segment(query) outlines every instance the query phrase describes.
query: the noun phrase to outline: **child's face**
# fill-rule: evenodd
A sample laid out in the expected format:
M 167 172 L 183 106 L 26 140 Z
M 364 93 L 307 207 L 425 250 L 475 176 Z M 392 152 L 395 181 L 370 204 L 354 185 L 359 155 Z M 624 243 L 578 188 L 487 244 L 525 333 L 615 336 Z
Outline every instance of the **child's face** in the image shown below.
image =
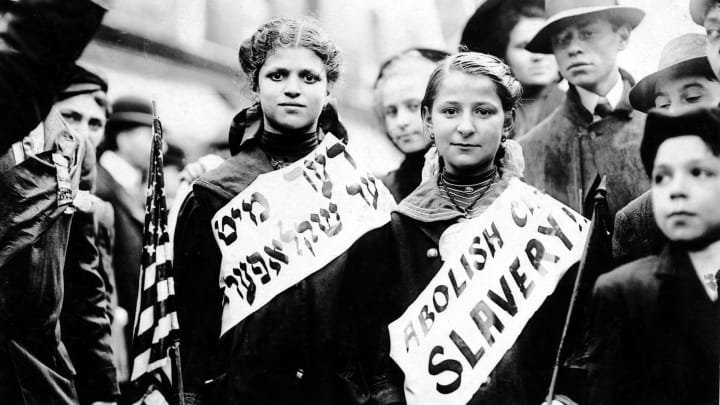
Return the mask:
M 720 83 L 716 80 L 710 80 L 701 76 L 691 76 L 679 77 L 675 76 L 659 81 L 656 88 L 655 95 L 655 107 L 662 108 L 673 114 L 678 114 L 693 108 L 700 107 L 716 107 L 720 102 Z
M 506 61 L 512 69 L 515 76 L 523 85 L 540 85 L 545 86 L 554 81 L 558 80 L 558 67 L 553 55 L 547 54 L 532 53 L 526 50 L 525 47 L 545 24 L 545 20 L 541 18 L 537 18 L 521 17 L 518 22 L 510 32 L 508 46 L 506 50 L 505 57 Z
M 554 54 L 562 76 L 572 84 L 596 93 L 601 87 L 607 87 L 608 82 L 613 76 L 613 72 L 617 70 L 617 54 L 627 47 L 629 33 L 627 27 L 621 27 L 615 30 L 610 22 L 601 18 L 582 18 L 553 36 L 552 41 Z
M 302 47 L 286 48 L 278 47 L 265 61 L 258 74 L 258 92 L 259 100 L 263 110 L 265 128 L 271 131 L 282 133 L 284 129 L 310 131 L 315 130 L 321 111 L 327 100 L 328 94 L 328 84 L 325 66 L 320 58 L 312 50 Z
M 427 128 L 435 137 L 435 142 L 440 155 L 444 160 L 446 169 L 450 174 L 467 175 L 481 174 L 492 168 L 501 141 L 506 117 L 496 86 L 490 79 L 484 76 L 473 76 L 458 72 L 452 72 L 443 77 L 438 87 L 436 97 L 431 111 L 425 111 L 424 117 Z
M 380 90 L 385 128 L 393 143 L 405 154 L 423 150 L 430 141 L 424 137 L 420 107 L 429 73 L 424 72 L 417 72 L 406 75 L 396 74 L 384 80 Z
M 697 242 L 716 236 L 720 230 L 720 173 L 720 157 L 714 155 L 702 139 L 694 135 L 689 135 L 671 138 L 662 143 L 658 149 L 654 164 L 652 176 L 652 199 L 655 219 L 660 229 L 671 241 L 690 242 Z

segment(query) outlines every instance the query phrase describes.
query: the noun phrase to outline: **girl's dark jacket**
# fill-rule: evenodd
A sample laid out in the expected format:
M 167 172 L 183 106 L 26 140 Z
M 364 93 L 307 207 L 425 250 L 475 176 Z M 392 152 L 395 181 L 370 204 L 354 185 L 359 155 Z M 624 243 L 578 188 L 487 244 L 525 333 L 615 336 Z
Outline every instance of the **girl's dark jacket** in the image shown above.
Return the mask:
M 343 295 L 353 313 L 356 341 L 360 343 L 356 350 L 374 401 L 381 404 L 404 403 L 402 373 L 389 357 L 389 339 L 387 325 L 399 317 L 424 289 L 443 264 L 439 249 L 439 240 L 445 230 L 463 217 L 438 186 L 437 177 L 426 181 L 400 203 L 389 224 L 378 232 L 367 234 L 356 247 L 366 249 L 377 259 L 372 268 L 365 268 L 347 275 L 354 289 Z M 549 383 L 556 350 L 563 324 L 574 278 L 572 271 L 568 271 L 553 295 L 548 298 L 526 326 L 514 345 L 505 355 L 488 380 L 477 392 L 469 403 L 473 404 L 539 404 L 543 402 Z M 496 181 L 475 206 L 474 212 L 482 212 L 503 192 L 511 175 L 508 173 L 498 177 Z
M 347 368 L 339 364 L 337 338 L 342 322 L 338 319 L 340 295 L 345 275 L 351 271 L 350 264 L 362 264 L 362 258 L 353 258 L 351 253 L 343 253 L 323 268 L 280 294 L 267 304 L 235 326 L 220 338 L 222 303 L 222 294 L 219 284 L 221 255 L 211 231 L 211 217 L 222 207 L 254 181 L 257 176 L 273 170 L 268 157 L 259 145 L 260 121 L 256 111 L 244 111 L 234 120 L 233 129 L 242 131 L 232 146 L 237 154 L 195 182 L 191 193 L 183 203 L 177 224 L 174 250 L 179 322 L 181 326 L 181 354 L 187 404 L 346 404 L 347 376 L 340 372 Z

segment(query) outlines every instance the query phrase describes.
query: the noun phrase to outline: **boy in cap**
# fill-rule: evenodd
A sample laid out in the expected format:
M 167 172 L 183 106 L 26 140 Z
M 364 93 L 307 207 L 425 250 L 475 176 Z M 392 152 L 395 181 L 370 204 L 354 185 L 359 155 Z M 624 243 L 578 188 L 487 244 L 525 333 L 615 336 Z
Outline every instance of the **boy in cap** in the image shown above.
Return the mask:
M 636 153 L 640 141 L 644 120 L 644 114 L 634 111 L 628 101 L 627 95 L 634 80 L 617 65 L 617 54 L 628 45 L 631 30 L 638 25 L 645 15 L 639 8 L 618 6 L 614 0 L 546 0 L 544 7 L 549 20 L 525 48 L 532 52 L 555 54 L 561 74 L 569 81 L 570 87 L 563 102 L 551 115 L 532 130 L 520 142 L 523 148 L 526 162 L 525 176 L 528 182 L 575 209 L 589 215 L 589 211 L 583 209 L 586 198 L 603 176 L 607 176 L 609 210 L 612 215 L 620 208 L 649 188 L 649 183 L 641 176 L 642 168 Z
M 719 315 L 717 281 L 720 277 L 720 211 L 716 208 L 720 196 L 720 109 L 695 109 L 678 117 L 659 111 L 650 112 L 640 150 L 646 175 L 652 179 L 652 195 L 654 218 L 668 241 L 660 254 L 636 260 L 599 277 L 593 292 L 593 313 L 588 356 L 589 404 L 718 404 L 718 356 L 720 337 L 717 321 Z
M 706 52 L 708 41 L 704 34 L 685 34 L 674 39 L 666 44 L 661 55 L 657 71 L 640 80 L 630 91 L 630 102 L 634 108 L 646 113 L 650 108 L 660 108 L 670 114 L 677 114 L 698 107 L 716 107 L 720 102 L 720 83 L 714 74 L 709 63 Z M 615 231 L 613 235 L 613 255 L 617 266 L 645 256 L 658 253 L 666 240 L 653 220 L 651 195 L 647 191 L 619 211 L 615 218 Z

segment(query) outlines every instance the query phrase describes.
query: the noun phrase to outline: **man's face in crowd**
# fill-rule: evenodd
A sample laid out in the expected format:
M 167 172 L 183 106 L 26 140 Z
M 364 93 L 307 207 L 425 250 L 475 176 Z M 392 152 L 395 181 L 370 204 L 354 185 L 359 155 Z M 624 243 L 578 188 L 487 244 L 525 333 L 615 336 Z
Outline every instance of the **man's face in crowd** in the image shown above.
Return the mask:
M 720 104 L 720 83 L 715 78 L 711 79 L 701 76 L 687 76 L 677 75 L 664 78 L 657 83 L 655 93 L 655 107 L 661 108 L 673 114 L 680 114 L 693 108 L 702 107 L 714 107 Z
M 152 128 L 148 126 L 138 126 L 117 134 L 117 152 L 129 163 L 141 171 L 146 171 L 149 167 L 152 139 Z
M 672 241 L 693 243 L 699 246 L 716 240 L 720 235 L 720 212 L 717 208 L 720 197 L 720 157 L 714 155 L 708 146 L 698 135 L 689 135 L 671 138 L 662 143 L 658 149 L 652 173 L 652 189 L 651 194 L 655 219 L 662 232 Z
M 714 6 L 709 9 L 703 24 L 708 38 L 707 53 L 713 71 L 718 78 L 720 78 L 720 6 Z
M 105 108 L 98 104 L 97 97 L 104 96 L 104 93 L 98 92 L 77 95 L 57 102 L 55 106 L 70 128 L 70 130 L 87 139 L 89 138 L 94 146 L 98 145 L 103 137 L 107 118 Z
M 595 93 L 604 94 L 612 88 L 615 73 L 618 69 L 616 60 L 618 52 L 625 49 L 627 45 L 630 31 L 627 26 L 621 26 L 615 29 L 609 21 L 603 18 L 579 18 L 570 25 L 553 35 L 552 40 L 553 51 L 561 73 L 570 83 Z

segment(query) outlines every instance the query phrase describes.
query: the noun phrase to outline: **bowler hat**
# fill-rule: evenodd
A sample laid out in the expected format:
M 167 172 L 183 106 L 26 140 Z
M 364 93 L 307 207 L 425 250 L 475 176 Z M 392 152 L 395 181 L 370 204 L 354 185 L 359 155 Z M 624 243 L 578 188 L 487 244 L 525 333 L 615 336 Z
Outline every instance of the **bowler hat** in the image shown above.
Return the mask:
M 126 96 L 117 99 L 112 105 L 112 112 L 108 120 L 107 125 L 109 127 L 119 124 L 134 124 L 148 126 L 152 126 L 153 122 L 153 111 L 152 104 L 147 100 L 143 98 L 134 96 Z
M 644 11 L 636 7 L 624 6 L 619 6 L 616 0 L 545 0 L 545 13 L 547 20 L 544 26 L 526 46 L 527 50 L 537 53 L 553 53 L 551 39 L 554 34 L 565 27 L 578 17 L 587 16 L 605 17 L 622 21 L 628 24 L 633 29 L 641 22 L 645 15 Z
M 718 4 L 717 0 L 690 0 L 689 6 L 690 10 L 690 14 L 694 22 L 699 25 L 703 27 L 705 17 L 711 7 Z
M 710 148 L 716 155 L 720 150 L 720 109 L 716 108 L 698 108 L 679 115 L 674 115 L 658 109 L 654 109 L 649 112 L 646 120 L 644 133 L 640 147 L 641 159 L 648 177 L 651 175 L 657 151 L 661 144 L 668 139 L 675 137 L 690 135 L 699 136 Z
M 685 77 L 694 76 L 715 77 L 708 60 L 706 51 L 707 39 L 705 35 L 692 33 L 676 37 L 666 44 L 661 54 L 657 71 L 640 80 L 631 90 L 629 94 L 629 99 L 633 108 L 645 112 L 654 107 L 655 92 L 657 83 L 673 74 Z

